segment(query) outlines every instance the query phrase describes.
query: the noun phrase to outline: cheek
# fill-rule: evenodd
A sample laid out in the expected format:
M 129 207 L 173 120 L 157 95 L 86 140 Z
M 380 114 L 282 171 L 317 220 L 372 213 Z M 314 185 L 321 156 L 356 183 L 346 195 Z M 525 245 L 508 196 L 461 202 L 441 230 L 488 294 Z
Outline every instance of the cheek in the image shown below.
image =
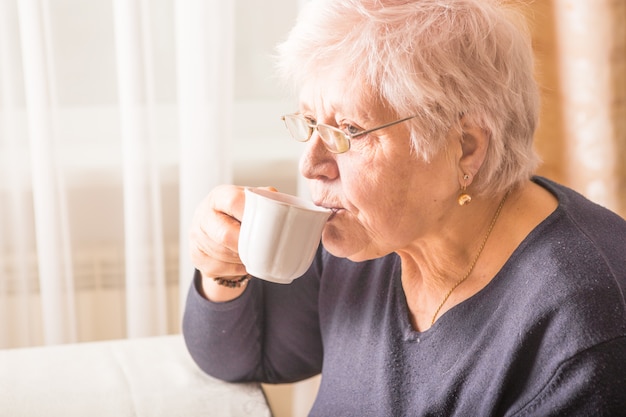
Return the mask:
M 404 211 L 408 210 L 407 199 L 409 195 L 408 182 L 400 179 L 381 176 L 370 170 L 367 174 L 349 183 L 345 190 L 348 210 L 374 235 L 393 228 L 397 223 L 395 219 L 405 216 Z
M 341 177 L 343 193 L 347 203 L 352 205 L 351 211 L 358 213 L 359 217 L 386 220 L 391 216 L 407 209 L 407 202 L 413 199 L 413 194 L 421 188 L 420 179 L 423 168 L 411 155 L 409 148 L 400 148 L 380 146 L 369 152 L 352 154 L 353 158 L 338 161 Z

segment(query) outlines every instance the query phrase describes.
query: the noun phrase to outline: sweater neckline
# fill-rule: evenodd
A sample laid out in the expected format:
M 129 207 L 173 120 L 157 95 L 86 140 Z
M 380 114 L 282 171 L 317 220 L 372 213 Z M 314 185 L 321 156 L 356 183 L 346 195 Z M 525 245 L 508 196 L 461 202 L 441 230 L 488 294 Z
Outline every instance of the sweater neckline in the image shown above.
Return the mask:
M 543 177 L 535 176 L 531 180 L 554 195 L 558 203 L 556 209 L 551 213 L 533 229 L 526 236 L 487 285 L 467 299 L 454 306 L 441 315 L 431 327 L 423 331 L 413 329 L 409 317 L 409 310 L 407 300 L 402 286 L 401 277 L 402 273 L 400 259 L 398 255 L 393 273 L 393 278 L 398 316 L 402 321 L 403 340 L 407 342 L 421 342 L 442 331 L 447 332 L 450 325 L 456 325 L 456 321 L 451 320 L 456 317 L 460 317 L 462 312 L 476 308 L 480 308 L 482 301 L 496 295 L 502 285 L 507 285 L 507 278 L 508 272 L 529 247 L 542 236 L 547 228 L 564 216 L 564 205 L 567 205 L 567 198 L 557 185 Z

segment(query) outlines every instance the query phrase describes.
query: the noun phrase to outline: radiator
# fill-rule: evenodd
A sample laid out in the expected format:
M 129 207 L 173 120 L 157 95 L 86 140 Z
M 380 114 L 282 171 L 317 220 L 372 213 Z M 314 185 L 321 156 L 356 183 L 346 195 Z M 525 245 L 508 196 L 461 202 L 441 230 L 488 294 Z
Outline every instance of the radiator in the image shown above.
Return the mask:
M 124 338 L 128 336 L 126 332 L 126 306 L 124 245 L 99 245 L 101 246 L 83 247 L 72 254 L 74 286 L 74 301 L 78 342 Z M 5 253 L 0 258 L 0 313 L 0 348 L 34 346 L 44 344 L 43 333 L 42 301 L 38 276 L 36 254 L 30 253 L 23 257 L 22 268 L 19 269 L 14 255 Z M 180 333 L 180 304 L 178 272 L 178 244 L 173 242 L 164 247 L 166 291 L 167 333 Z
M 101 245 L 75 250 L 72 254 L 72 258 L 74 286 L 75 290 L 104 289 L 123 289 L 125 285 L 125 257 L 123 245 Z M 35 293 L 39 292 L 39 280 L 36 253 L 32 252 L 19 259 L 14 253 L 4 253 L 0 258 L 0 292 L 9 293 L 28 290 Z M 178 285 L 178 259 L 178 242 L 165 245 L 164 250 L 164 265 L 166 286 Z

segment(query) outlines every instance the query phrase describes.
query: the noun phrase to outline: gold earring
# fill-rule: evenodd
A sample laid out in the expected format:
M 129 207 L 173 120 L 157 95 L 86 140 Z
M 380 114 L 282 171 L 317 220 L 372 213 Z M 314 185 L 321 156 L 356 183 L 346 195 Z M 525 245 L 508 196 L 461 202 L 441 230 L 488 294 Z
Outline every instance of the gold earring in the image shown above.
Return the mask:
M 466 194 L 467 182 L 470 177 L 467 173 L 463 177 L 464 183 L 461 189 L 461 193 L 459 195 L 457 200 L 459 205 L 463 206 L 470 203 L 472 199 L 472 198 L 467 192 Z

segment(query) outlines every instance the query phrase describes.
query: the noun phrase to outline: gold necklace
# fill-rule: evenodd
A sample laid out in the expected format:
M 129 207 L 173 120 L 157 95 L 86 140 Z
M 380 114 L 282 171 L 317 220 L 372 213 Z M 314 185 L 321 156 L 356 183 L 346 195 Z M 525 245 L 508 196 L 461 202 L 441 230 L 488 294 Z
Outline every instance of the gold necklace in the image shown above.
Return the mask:
M 503 206 L 507 198 L 509 193 L 507 192 L 501 201 L 491 222 L 487 232 L 482 241 L 477 253 L 472 261 L 468 270 L 465 275 L 454 284 L 448 292 L 436 310 L 434 314 L 431 322 L 431 326 L 433 325 L 441 309 L 448 299 L 454 290 L 468 278 L 472 272 L 485 246 L 488 239 L 499 216 Z

